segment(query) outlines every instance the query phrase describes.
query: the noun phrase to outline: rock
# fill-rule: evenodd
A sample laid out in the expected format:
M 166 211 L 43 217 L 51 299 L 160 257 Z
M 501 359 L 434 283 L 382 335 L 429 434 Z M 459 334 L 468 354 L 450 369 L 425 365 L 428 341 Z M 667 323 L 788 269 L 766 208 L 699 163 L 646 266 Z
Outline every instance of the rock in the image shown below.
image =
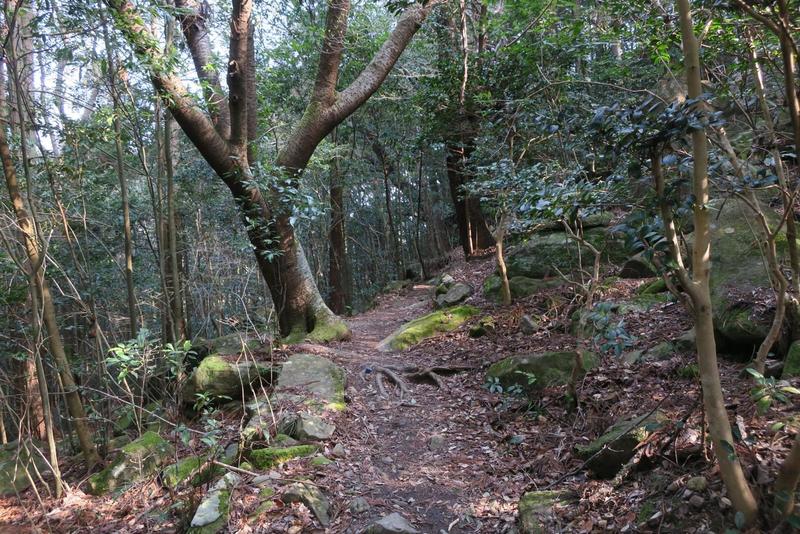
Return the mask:
M 246 393 L 253 384 L 261 379 L 270 385 L 278 372 L 268 362 L 257 362 L 247 359 L 236 360 L 236 357 L 213 354 L 203 359 L 188 380 L 183 392 L 184 401 L 188 403 L 195 403 L 195 394 L 200 393 L 214 397 L 241 398 L 243 389 Z
M 282 366 L 275 390 L 275 401 L 279 403 L 284 399 L 294 403 L 302 403 L 312 408 L 319 408 L 327 410 L 342 411 L 346 409 L 345 399 L 346 377 L 344 369 L 325 358 L 315 355 L 299 353 L 291 356 Z
M 557 504 L 562 504 L 570 500 L 573 496 L 570 492 L 562 491 L 532 491 L 524 494 L 521 498 L 518 505 L 518 526 L 520 534 L 541 534 L 554 531 L 551 525 L 548 524 L 553 515 L 553 506 Z
M 658 275 L 657 271 L 650 261 L 646 260 L 642 254 L 637 254 L 625 262 L 619 274 L 619 278 L 630 279 L 652 278 Z
M 695 494 L 689 500 L 689 504 L 693 507 L 697 509 L 699 509 L 703 508 L 705 501 L 705 500 L 701 495 Z
M 714 216 L 711 220 L 711 260 L 713 267 L 711 271 L 710 286 L 714 317 L 715 336 L 722 352 L 737 353 L 742 360 L 749 359 L 768 333 L 774 314 L 774 304 L 764 307 L 763 302 L 775 303 L 767 269 L 760 248 L 760 236 L 752 228 L 753 214 L 742 200 L 731 198 L 713 206 Z M 786 257 L 789 244 L 782 233 L 776 243 L 779 257 Z M 764 210 L 771 224 L 776 224 L 779 218 L 776 212 L 768 208 Z
M 705 491 L 708 487 L 708 480 L 703 476 L 697 476 L 689 479 L 686 483 L 686 487 L 694 492 L 701 492 Z
M 299 442 L 293 438 L 287 435 L 282 433 L 278 433 L 272 438 L 272 442 L 275 446 L 288 447 L 300 444 Z
M 535 333 L 539 328 L 539 324 L 533 320 L 529 315 L 523 315 L 520 319 L 520 329 L 523 334 L 527 335 L 531 335 Z
M 404 289 L 413 285 L 413 281 L 409 280 L 396 280 L 388 283 L 382 292 L 387 293 L 397 291 Z
M 429 450 L 434 451 L 438 450 L 442 448 L 446 445 L 446 441 L 445 437 L 441 434 L 432 434 L 428 440 L 428 446 Z
M 235 485 L 239 483 L 240 477 L 233 473 L 229 472 L 213 485 L 201 502 L 194 514 L 187 532 L 189 534 L 215 534 L 224 530 L 228 520 L 231 492 Z
M 121 448 L 119 456 L 105 469 L 91 476 L 88 480 L 89 492 L 95 495 L 102 495 L 106 493 L 126 486 L 138 480 L 152 475 L 175 454 L 174 447 L 155 432 L 148 431 L 139 438 Z
M 462 305 L 437 311 L 418 318 L 404 325 L 379 343 L 378 350 L 385 352 L 394 350 L 398 351 L 407 349 L 426 339 L 443 332 L 448 332 L 456 329 L 471 317 L 480 312 L 476 307 Z
M 470 285 L 463 283 L 456 283 L 443 294 L 437 296 L 435 300 L 436 306 L 438 308 L 444 308 L 458 304 L 464 301 L 471 296 L 474 291 Z
M 437 276 L 431 281 L 431 285 L 435 287 L 443 286 L 446 288 L 448 288 L 457 282 L 454 277 L 447 273 L 442 273 Z
M 207 481 L 213 471 L 210 467 L 203 469 L 207 459 L 204 455 L 194 455 L 182 458 L 176 462 L 164 468 L 161 475 L 161 481 L 164 486 L 168 488 L 175 489 L 182 483 L 190 479 L 191 484 L 195 486 Z
M 25 473 L 29 471 L 32 478 L 36 479 L 35 470 L 45 474 L 48 470 L 47 464 L 35 450 L 34 447 L 42 448 L 46 452 L 46 445 L 24 441 L 14 441 L 0 446 L 0 496 L 11 496 L 28 489 L 31 485 L 30 479 Z
M 642 360 L 649 361 L 664 361 L 670 359 L 677 351 L 675 345 L 669 341 L 665 341 L 647 349 L 642 355 Z
M 597 478 L 612 478 L 626 462 L 632 458 L 636 448 L 650 433 L 653 429 L 659 427 L 667 418 L 660 412 L 656 412 L 651 415 L 646 415 L 620 419 L 602 435 L 587 445 L 576 445 L 576 451 L 578 458 L 589 461 L 586 466 Z
M 790 346 L 784 361 L 784 364 L 781 378 L 786 379 L 800 376 L 800 341 L 795 341 Z
M 674 346 L 677 351 L 686 352 L 692 352 L 696 351 L 696 340 L 694 327 L 673 340 L 672 342 Z
M 328 423 L 319 416 L 305 412 L 297 414 L 289 414 L 283 417 L 278 423 L 278 432 L 282 433 L 301 441 L 324 441 L 331 438 L 335 430 L 335 425 Z
M 524 298 L 536 294 L 543 290 L 560 286 L 565 283 L 560 278 L 540 279 L 531 278 L 524 276 L 514 276 L 509 279 L 509 288 L 513 299 Z M 496 275 L 491 275 L 485 280 L 483 288 L 484 294 L 487 298 L 500 301 L 501 278 Z
M 328 500 L 318 487 L 310 483 L 294 483 L 287 487 L 283 492 L 282 499 L 285 503 L 301 502 L 311 511 L 323 527 L 327 527 L 330 522 L 329 511 L 330 505 Z
M 482 318 L 475 324 L 470 327 L 469 334 L 470 338 L 477 338 L 482 337 L 488 334 L 494 333 L 496 329 L 496 325 L 493 317 L 488 316 L 483 318 Z
M 504 390 L 516 385 L 520 386 L 525 393 L 532 396 L 543 388 L 550 386 L 567 384 L 572 376 L 578 353 L 573 352 L 553 352 L 516 356 L 510 357 L 495 363 L 487 371 L 487 378 L 496 378 Z M 581 353 L 584 371 L 593 368 L 598 364 L 598 359 L 595 354 L 583 351 Z M 529 375 L 535 376 L 535 380 L 530 384 Z
M 341 443 L 337 443 L 333 448 L 331 451 L 331 456 L 335 457 L 336 458 L 345 458 L 346 456 L 346 451 L 344 447 Z
M 414 528 L 403 516 L 395 512 L 384 517 L 378 521 L 372 524 L 365 530 L 365 534 L 419 534 L 419 531 Z
M 530 278 L 545 278 L 558 275 L 558 271 L 565 273 L 574 271 L 581 267 L 578 262 L 578 245 L 563 232 L 537 232 L 524 244 L 510 250 L 506 259 L 508 276 L 512 278 L 518 276 Z M 618 263 L 624 262 L 629 256 L 629 252 L 622 241 L 613 237 L 605 227 L 587 230 L 584 235 L 587 240 L 602 251 L 603 260 Z M 581 247 L 582 268 L 591 268 L 594 256 L 587 248 Z
M 636 292 L 643 295 L 650 294 L 656 294 L 668 291 L 667 285 L 663 278 L 659 278 L 651 282 L 643 285 L 638 288 Z
M 364 513 L 370 510 L 371 506 L 365 498 L 361 497 L 356 497 L 350 501 L 349 508 L 350 512 L 355 515 Z
M 297 445 L 286 447 L 271 447 L 251 450 L 247 456 L 248 460 L 259 470 L 265 470 L 276 466 L 296 458 L 311 456 L 320 450 L 319 445 Z
M 322 467 L 335 463 L 323 455 L 317 455 L 311 459 L 310 464 L 316 467 Z

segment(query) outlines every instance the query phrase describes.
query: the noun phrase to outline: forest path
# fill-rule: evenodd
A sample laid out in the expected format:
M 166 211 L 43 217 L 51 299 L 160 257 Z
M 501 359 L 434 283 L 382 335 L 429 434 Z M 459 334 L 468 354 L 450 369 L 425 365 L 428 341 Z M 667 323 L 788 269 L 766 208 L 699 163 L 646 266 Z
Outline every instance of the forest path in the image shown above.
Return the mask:
M 474 371 L 442 378 L 444 389 L 426 384 L 408 383 L 410 393 L 401 405 L 398 396 L 380 397 L 371 374 L 361 377 L 364 368 L 386 365 L 463 365 L 468 362 L 452 360 L 453 341 L 445 335 L 424 344 L 419 348 L 401 352 L 379 352 L 376 347 L 381 340 L 403 324 L 430 311 L 430 286 L 418 285 L 398 293 L 380 296 L 377 307 L 348 320 L 354 335 L 352 340 L 327 346 L 303 345 L 296 349 L 324 355 L 345 368 L 348 376 L 348 410 L 337 423 L 338 442 L 344 446 L 347 455 L 323 471 L 319 484 L 326 489 L 338 513 L 328 532 L 360 532 L 370 523 L 392 512 L 399 512 L 423 533 L 458 532 L 502 532 L 502 525 L 513 518 L 513 508 L 502 496 L 491 464 L 498 436 L 488 424 L 486 391 L 481 388 L 483 377 L 478 364 Z M 348 505 L 354 497 L 364 497 L 371 505 L 369 512 L 360 514 L 347 513 Z M 483 520 L 474 519 L 478 511 Z M 451 355 L 442 361 L 443 353 Z

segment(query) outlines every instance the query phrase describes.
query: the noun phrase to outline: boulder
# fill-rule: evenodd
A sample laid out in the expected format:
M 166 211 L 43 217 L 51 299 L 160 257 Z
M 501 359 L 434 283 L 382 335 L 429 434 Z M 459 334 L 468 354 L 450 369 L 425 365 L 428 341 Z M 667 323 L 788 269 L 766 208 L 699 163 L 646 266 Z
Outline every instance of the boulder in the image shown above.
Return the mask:
M 240 482 L 240 477 L 233 473 L 229 472 L 213 485 L 203 499 L 195 512 L 187 531 L 188 534 L 214 534 L 224 531 L 227 523 L 230 510 L 230 501 L 232 489 Z
M 581 264 L 579 264 L 578 244 L 563 232 L 544 232 L 533 234 L 526 243 L 512 248 L 506 258 L 508 277 L 522 276 L 536 279 L 557 276 L 559 271 L 567 274 L 580 268 L 591 268 L 593 261 L 593 255 L 587 247 L 581 247 L 580 254 Z M 584 233 L 586 240 L 602 251 L 603 261 L 614 263 L 623 263 L 629 256 L 629 252 L 622 241 L 616 238 L 605 228 L 593 228 Z
M 272 468 L 296 458 L 307 457 L 312 455 L 320 450 L 320 446 L 311 444 L 312 445 L 298 445 L 283 447 L 273 447 L 257 449 L 250 451 L 247 456 L 248 459 L 254 467 L 260 470 L 264 470 Z
M 445 294 L 439 294 L 435 299 L 435 304 L 437 308 L 444 308 L 458 304 L 464 301 L 472 295 L 474 291 L 470 285 L 463 283 L 456 283 L 446 290 Z
M 528 396 L 533 396 L 545 387 L 567 384 L 572 377 L 576 363 L 577 352 L 572 350 L 567 352 L 550 352 L 509 357 L 490 366 L 487 372 L 488 379 L 496 379 L 505 390 L 513 386 L 519 386 Z M 596 355 L 589 352 L 581 351 L 583 366 L 582 376 L 586 370 L 596 367 L 599 361 Z M 530 377 L 536 377 L 531 383 Z
M 278 432 L 284 434 L 301 441 L 324 441 L 331 438 L 335 430 L 335 425 L 328 423 L 323 419 L 320 416 L 305 412 L 294 414 L 289 414 L 283 417 L 278 423 Z
M 137 481 L 154 474 L 176 453 L 174 447 L 155 432 L 148 431 L 139 438 L 122 447 L 118 456 L 110 465 L 103 470 L 92 475 L 88 480 L 90 493 L 96 495 L 102 495 L 108 492 L 123 488 Z
M 663 278 L 659 278 L 651 282 L 646 283 L 639 287 L 636 291 L 637 294 L 647 295 L 648 294 L 655 294 L 662 293 L 668 291 L 668 288 L 664 279 Z
M 301 482 L 292 484 L 285 489 L 282 496 L 282 500 L 287 503 L 298 502 L 302 502 L 314 515 L 323 527 L 327 527 L 330 522 L 330 518 L 329 514 L 330 506 L 329 502 L 325 495 L 320 491 L 318 487 L 310 483 Z
M 541 279 L 530 278 L 525 276 L 516 276 L 509 279 L 509 288 L 513 299 L 524 298 L 538 293 L 543 290 L 561 286 L 565 282 L 559 278 Z M 488 298 L 496 301 L 500 300 L 501 280 L 498 275 L 491 275 L 485 281 L 483 287 L 484 295 Z
M 533 491 L 525 493 L 520 499 L 518 506 L 518 526 L 520 534 L 543 534 L 556 530 L 551 522 L 553 517 L 553 506 L 560 504 L 565 504 L 573 499 L 574 495 L 568 491 L 559 490 L 555 491 Z
M 714 317 L 715 336 L 721 350 L 740 355 L 740 359 L 749 359 L 768 333 L 774 314 L 774 297 L 766 264 L 759 245 L 761 238 L 759 232 L 755 231 L 756 225 L 752 223 L 753 215 L 745 203 L 737 199 L 728 199 L 723 203 L 714 205 L 716 209 L 711 221 L 711 268 L 710 285 Z M 788 245 L 785 234 L 781 233 L 775 243 L 780 257 L 786 258 Z M 777 224 L 779 216 L 764 203 L 766 214 L 771 224 Z M 763 302 L 771 303 L 764 307 Z
M 526 335 L 531 335 L 538 331 L 540 325 L 533 319 L 528 315 L 523 315 L 520 319 L 519 323 L 521 332 Z
M 404 350 L 413 346 L 423 340 L 434 336 L 439 333 L 451 331 L 456 329 L 470 318 L 480 312 L 476 307 L 462 305 L 437 311 L 418 318 L 404 325 L 379 343 L 378 350 L 385 352 L 396 350 Z
M 651 431 L 661 426 L 666 420 L 666 416 L 660 412 L 632 417 L 622 418 L 609 428 L 599 437 L 587 445 L 576 445 L 576 454 L 580 459 L 588 461 L 586 466 L 597 478 L 612 478 L 635 453 L 636 447 L 647 438 Z
M 270 384 L 277 375 L 277 370 L 267 362 L 257 362 L 242 356 L 229 356 L 218 354 L 213 354 L 203 359 L 188 380 L 183 392 L 185 402 L 192 403 L 196 400 L 195 395 L 199 393 L 215 397 L 241 398 L 243 393 L 247 395 L 250 391 L 253 384 L 260 380 Z
M 326 410 L 342 411 L 346 408 L 345 397 L 346 376 L 344 369 L 327 359 L 320 356 L 299 353 L 291 356 L 282 366 L 275 390 L 275 400 L 279 402 L 286 400 L 293 402 L 300 402 L 313 407 Z
M 800 376 L 800 341 L 795 341 L 790 346 L 784 361 L 784 364 L 781 379 L 787 379 Z
M 202 455 L 192 455 L 180 459 L 178 462 L 171 464 L 164 468 L 161 474 L 161 479 L 162 485 L 168 488 L 175 489 L 183 482 L 188 481 L 194 486 L 204 483 L 212 476 L 213 469 L 209 466 L 205 466 L 207 457 Z
M 496 329 L 496 325 L 493 317 L 488 316 L 482 318 L 476 323 L 470 327 L 469 334 L 470 338 L 479 338 L 489 334 L 494 333 Z
M 637 279 L 650 278 L 658 276 L 658 272 L 651 262 L 644 258 L 643 254 L 637 254 L 625 262 L 619 273 L 619 277 L 625 279 Z
M 396 512 L 394 512 L 373 523 L 365 530 L 365 534 L 419 534 L 419 531 L 412 526 L 403 516 Z
M 35 447 L 42 449 L 47 454 L 47 445 L 39 444 L 28 441 L 14 441 L 0 446 L 0 497 L 15 495 L 28 489 L 31 485 L 31 479 L 36 480 L 35 470 L 44 473 L 48 470 L 47 465 L 38 452 L 36 452 Z M 30 472 L 31 478 L 26 474 Z

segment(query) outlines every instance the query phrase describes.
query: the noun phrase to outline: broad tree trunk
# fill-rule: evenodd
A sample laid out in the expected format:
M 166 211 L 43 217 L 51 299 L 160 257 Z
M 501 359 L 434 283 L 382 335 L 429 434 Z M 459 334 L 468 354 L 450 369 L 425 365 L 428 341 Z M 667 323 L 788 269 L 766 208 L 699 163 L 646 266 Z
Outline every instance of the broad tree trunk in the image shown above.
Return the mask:
M 480 207 L 479 201 L 468 193 L 464 189 L 469 180 L 467 172 L 467 162 L 472 147 L 467 143 L 457 144 L 449 141 L 446 145 L 447 156 L 446 165 L 448 179 L 459 235 L 459 239 L 466 258 L 473 256 L 479 251 L 493 246 L 494 242 Z
M 329 192 L 330 196 L 331 218 L 329 233 L 329 263 L 330 307 L 333 312 L 339 314 L 345 314 L 352 305 L 352 284 L 349 260 L 346 247 L 346 237 L 344 203 L 344 186 L 337 159 L 333 161 L 331 172 Z

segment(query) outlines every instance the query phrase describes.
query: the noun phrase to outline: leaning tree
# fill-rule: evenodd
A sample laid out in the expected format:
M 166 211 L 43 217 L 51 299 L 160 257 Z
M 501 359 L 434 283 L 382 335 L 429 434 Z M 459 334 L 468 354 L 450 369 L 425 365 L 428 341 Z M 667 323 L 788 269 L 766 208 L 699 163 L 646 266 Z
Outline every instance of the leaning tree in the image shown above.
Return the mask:
M 165 52 L 135 4 L 129 0 L 107 0 L 117 26 L 144 65 L 157 93 L 188 137 L 230 191 L 239 208 L 261 272 L 266 280 L 277 312 L 281 335 L 296 339 L 323 341 L 346 338 L 349 334 L 347 326 L 325 304 L 315 283 L 291 221 L 294 198 L 300 176 L 319 143 L 340 123 L 357 110 L 382 84 L 398 59 L 438 0 L 431 0 L 423 4 L 413 3 L 404 8 L 389 36 L 359 75 L 344 89 L 336 90 L 351 6 L 349 0 L 328 0 L 325 26 L 316 74 L 309 102 L 272 162 L 268 164 L 258 160 L 257 148 L 256 69 L 254 42 L 253 0 L 232 0 L 226 94 L 212 62 L 212 48 L 206 23 L 206 8 L 197 0 L 176 0 L 177 14 L 203 90 L 203 106 L 190 92 L 177 73 L 171 54 Z

